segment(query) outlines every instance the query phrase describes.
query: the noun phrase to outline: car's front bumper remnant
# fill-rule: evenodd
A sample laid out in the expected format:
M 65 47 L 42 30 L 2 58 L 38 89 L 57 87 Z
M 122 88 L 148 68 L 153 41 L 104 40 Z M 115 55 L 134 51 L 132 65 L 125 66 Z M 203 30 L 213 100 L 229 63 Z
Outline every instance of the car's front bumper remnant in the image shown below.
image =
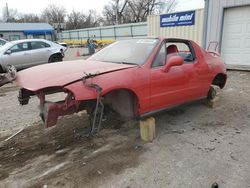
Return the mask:
M 72 114 L 78 111 L 79 107 L 79 105 L 78 101 L 74 100 L 72 100 L 72 96 L 68 95 L 65 99 L 64 101 L 54 102 L 45 101 L 45 97 L 44 93 L 40 93 L 38 97 L 40 98 L 40 106 L 39 104 L 40 111 L 40 115 L 42 119 L 44 122 L 46 128 L 56 125 L 57 121 L 59 116 L 63 116 Z
M 51 127 L 55 125 L 56 125 L 58 117 L 60 116 L 69 115 L 75 113 L 77 110 L 76 106 L 78 106 L 74 103 L 72 103 L 68 106 L 63 102 L 54 103 L 52 102 L 45 102 L 43 106 L 40 106 L 40 115 L 42 119 L 44 122 L 46 128 Z

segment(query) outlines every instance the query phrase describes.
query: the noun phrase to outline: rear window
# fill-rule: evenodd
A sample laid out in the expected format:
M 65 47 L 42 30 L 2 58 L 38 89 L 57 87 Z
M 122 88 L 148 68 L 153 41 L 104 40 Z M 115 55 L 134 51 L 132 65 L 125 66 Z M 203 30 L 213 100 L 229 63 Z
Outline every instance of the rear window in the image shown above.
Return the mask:
M 31 49 L 38 49 L 50 47 L 50 45 L 44 42 L 38 41 L 33 41 L 35 42 L 31 42 Z

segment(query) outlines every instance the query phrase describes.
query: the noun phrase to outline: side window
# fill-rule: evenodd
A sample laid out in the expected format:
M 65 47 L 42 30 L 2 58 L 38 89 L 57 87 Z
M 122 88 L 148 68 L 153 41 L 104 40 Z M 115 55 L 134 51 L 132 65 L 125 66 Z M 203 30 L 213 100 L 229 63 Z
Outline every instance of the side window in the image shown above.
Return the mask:
M 34 41 L 32 42 L 31 43 L 31 49 L 38 49 L 50 47 L 50 45 L 44 42 Z
M 193 54 L 189 43 L 183 42 L 168 42 L 166 43 L 167 55 L 167 59 L 168 59 L 172 56 L 181 56 L 184 60 L 185 63 L 192 63 L 194 60 L 194 54 Z
M 8 50 L 11 50 L 12 53 L 20 52 L 29 50 L 29 47 L 27 42 L 23 42 L 25 43 L 20 43 L 13 46 Z
M 162 48 L 158 51 L 158 55 L 157 53 L 155 60 L 154 58 L 154 61 L 152 65 L 152 67 L 164 66 L 166 62 L 166 49 L 165 42 L 161 47 Z
M 45 47 L 51 47 L 50 44 L 43 42 Z

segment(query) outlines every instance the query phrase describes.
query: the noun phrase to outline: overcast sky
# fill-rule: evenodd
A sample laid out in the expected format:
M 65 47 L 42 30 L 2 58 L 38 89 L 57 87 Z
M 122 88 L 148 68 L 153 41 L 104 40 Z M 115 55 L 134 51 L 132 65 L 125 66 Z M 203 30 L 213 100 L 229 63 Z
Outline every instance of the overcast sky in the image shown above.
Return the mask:
M 79 11 L 86 12 L 90 9 L 95 9 L 97 12 L 101 14 L 103 9 L 104 4 L 105 5 L 112 0 L 7 0 L 0 0 L 0 6 L 1 8 L 5 7 L 7 1 L 9 8 L 16 9 L 20 13 L 31 13 L 40 14 L 43 9 L 49 4 L 55 4 L 64 6 L 69 13 L 73 9 Z M 178 0 L 179 2 L 178 6 L 176 7 L 176 11 L 193 10 L 191 9 L 203 8 L 204 4 L 204 0 Z

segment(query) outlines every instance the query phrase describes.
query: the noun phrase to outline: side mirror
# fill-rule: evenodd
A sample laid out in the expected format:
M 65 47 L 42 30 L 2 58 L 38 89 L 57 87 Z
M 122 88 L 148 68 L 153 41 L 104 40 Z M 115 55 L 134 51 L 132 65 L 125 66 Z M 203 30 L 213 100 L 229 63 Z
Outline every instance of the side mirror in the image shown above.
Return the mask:
M 13 52 L 11 50 L 7 50 L 5 53 L 5 54 L 9 55 Z
M 162 70 L 163 72 L 167 72 L 169 71 L 171 67 L 176 66 L 180 66 L 184 64 L 184 61 L 182 57 L 178 56 L 171 56 L 167 61 L 165 65 Z

